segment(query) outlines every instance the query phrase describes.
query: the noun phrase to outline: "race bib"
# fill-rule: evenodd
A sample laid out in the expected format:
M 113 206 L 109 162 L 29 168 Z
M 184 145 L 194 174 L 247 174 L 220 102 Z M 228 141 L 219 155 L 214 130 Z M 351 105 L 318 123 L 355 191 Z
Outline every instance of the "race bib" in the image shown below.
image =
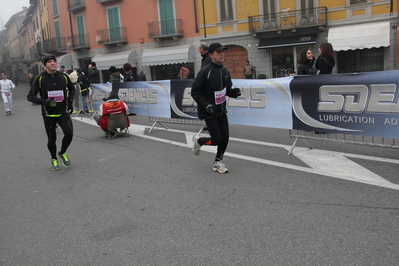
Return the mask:
M 214 92 L 215 94 L 215 104 L 218 105 L 224 103 L 226 100 L 226 88 L 224 88 L 224 89 L 220 91 L 216 91 Z
M 56 102 L 62 102 L 64 99 L 64 94 L 63 90 L 59 90 L 55 91 L 48 91 L 48 98 L 51 99 L 49 98 L 54 98 L 53 101 Z

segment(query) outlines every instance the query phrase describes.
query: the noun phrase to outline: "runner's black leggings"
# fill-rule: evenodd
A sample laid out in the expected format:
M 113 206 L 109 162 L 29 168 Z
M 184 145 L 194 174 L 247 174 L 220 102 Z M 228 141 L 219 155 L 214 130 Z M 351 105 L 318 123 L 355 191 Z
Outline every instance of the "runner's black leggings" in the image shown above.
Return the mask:
M 50 152 L 52 159 L 57 159 L 56 134 L 56 126 L 57 122 L 64 134 L 63 138 L 60 152 L 64 154 L 72 141 L 73 135 L 73 128 L 72 121 L 70 115 L 67 113 L 62 115 L 59 117 L 51 117 L 43 116 L 44 124 L 48 139 L 47 147 Z
M 221 161 L 225 152 L 226 151 L 229 139 L 229 130 L 228 119 L 226 113 L 220 117 L 205 119 L 205 122 L 209 132 L 211 138 L 199 138 L 198 142 L 201 146 L 206 145 L 218 146 L 216 156 L 214 161 Z

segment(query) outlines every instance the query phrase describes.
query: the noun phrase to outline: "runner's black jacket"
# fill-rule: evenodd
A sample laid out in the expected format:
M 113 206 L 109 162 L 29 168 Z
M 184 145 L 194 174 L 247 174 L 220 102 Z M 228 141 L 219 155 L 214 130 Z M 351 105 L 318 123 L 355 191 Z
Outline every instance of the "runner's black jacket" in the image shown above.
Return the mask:
M 73 108 L 72 104 L 75 91 L 75 88 L 70 79 L 67 75 L 58 71 L 53 75 L 48 73 L 44 71 L 36 77 L 27 96 L 28 101 L 38 104 L 42 105 L 42 115 L 58 115 L 68 113 L 68 109 L 72 109 Z M 45 106 L 47 98 L 48 100 L 48 95 L 47 91 L 54 91 L 57 90 L 63 90 L 64 95 L 64 99 L 62 102 L 58 102 L 55 107 Z M 35 95 L 40 94 L 40 98 Z
M 230 74 L 226 68 L 221 65 L 211 62 L 203 67 L 199 72 L 192 85 L 191 95 L 195 101 L 198 105 L 198 117 L 201 119 L 205 119 L 215 117 L 219 117 L 226 113 L 227 113 L 226 106 L 226 101 L 222 104 L 215 104 L 215 91 L 220 91 L 226 88 L 226 95 L 233 98 L 237 98 L 240 94 L 239 93 L 239 89 L 233 89 Z M 210 104 L 212 104 L 216 106 L 216 111 L 214 116 L 210 114 L 206 111 L 206 107 Z

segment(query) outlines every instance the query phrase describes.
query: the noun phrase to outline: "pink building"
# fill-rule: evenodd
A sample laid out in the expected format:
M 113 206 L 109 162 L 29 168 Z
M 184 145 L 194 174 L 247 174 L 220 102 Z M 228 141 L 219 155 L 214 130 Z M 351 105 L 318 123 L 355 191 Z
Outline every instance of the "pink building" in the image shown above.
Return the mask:
M 177 79 L 180 67 L 187 67 L 190 71 L 188 78 L 193 78 L 200 66 L 200 56 L 196 49 L 200 39 L 198 15 L 195 0 L 78 0 L 47 0 L 48 19 L 50 38 L 43 38 L 43 52 L 47 54 L 56 54 L 59 64 L 69 69 L 80 66 L 86 73 L 89 62 L 95 61 L 98 69 L 102 70 L 102 82 L 108 81 L 109 75 L 108 70 L 111 65 L 120 69 L 124 63 L 131 63 L 135 72 L 144 71 L 148 80 Z

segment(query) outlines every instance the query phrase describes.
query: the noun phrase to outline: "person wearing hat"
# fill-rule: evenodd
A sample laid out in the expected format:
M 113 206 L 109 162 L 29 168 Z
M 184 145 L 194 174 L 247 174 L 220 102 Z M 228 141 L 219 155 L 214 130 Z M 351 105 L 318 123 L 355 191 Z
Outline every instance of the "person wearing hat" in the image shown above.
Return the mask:
M 211 43 L 208 48 L 209 55 L 212 59 L 211 63 L 204 66 L 198 73 L 192 85 L 191 95 L 197 104 L 198 117 L 205 120 L 210 137 L 201 137 L 197 134 L 193 136 L 193 145 L 192 150 L 195 155 L 199 155 L 201 146 L 208 145 L 217 146 L 217 151 L 213 165 L 213 171 L 221 173 L 228 173 L 227 167 L 221 162 L 229 141 L 229 129 L 226 106 L 226 96 L 236 98 L 241 95 L 240 88 L 232 88 L 232 82 L 230 74 L 227 69 L 223 67 L 224 57 L 224 52 L 227 48 L 218 43 Z
M 16 88 L 15 87 L 14 83 L 9 79 L 7 79 L 7 77 L 6 73 L 2 73 L 2 78 L 0 81 L 0 88 L 2 95 L 3 100 L 6 113 L 7 117 L 9 115 L 11 115 L 12 107 L 12 89 Z
M 51 156 L 52 170 L 60 170 L 61 168 L 58 163 L 56 141 L 56 126 L 59 125 L 64 134 L 61 147 L 58 151 L 58 155 L 62 161 L 64 166 L 70 166 L 71 162 L 66 152 L 72 141 L 73 135 L 73 127 L 70 115 L 73 110 L 73 101 L 75 90 L 75 88 L 67 74 L 57 71 L 57 59 L 53 54 L 45 57 L 43 61 L 44 65 L 44 71 L 35 78 L 27 97 L 28 101 L 41 105 L 42 114 L 45 128 L 48 138 L 47 146 Z M 40 97 L 36 96 L 39 92 Z

